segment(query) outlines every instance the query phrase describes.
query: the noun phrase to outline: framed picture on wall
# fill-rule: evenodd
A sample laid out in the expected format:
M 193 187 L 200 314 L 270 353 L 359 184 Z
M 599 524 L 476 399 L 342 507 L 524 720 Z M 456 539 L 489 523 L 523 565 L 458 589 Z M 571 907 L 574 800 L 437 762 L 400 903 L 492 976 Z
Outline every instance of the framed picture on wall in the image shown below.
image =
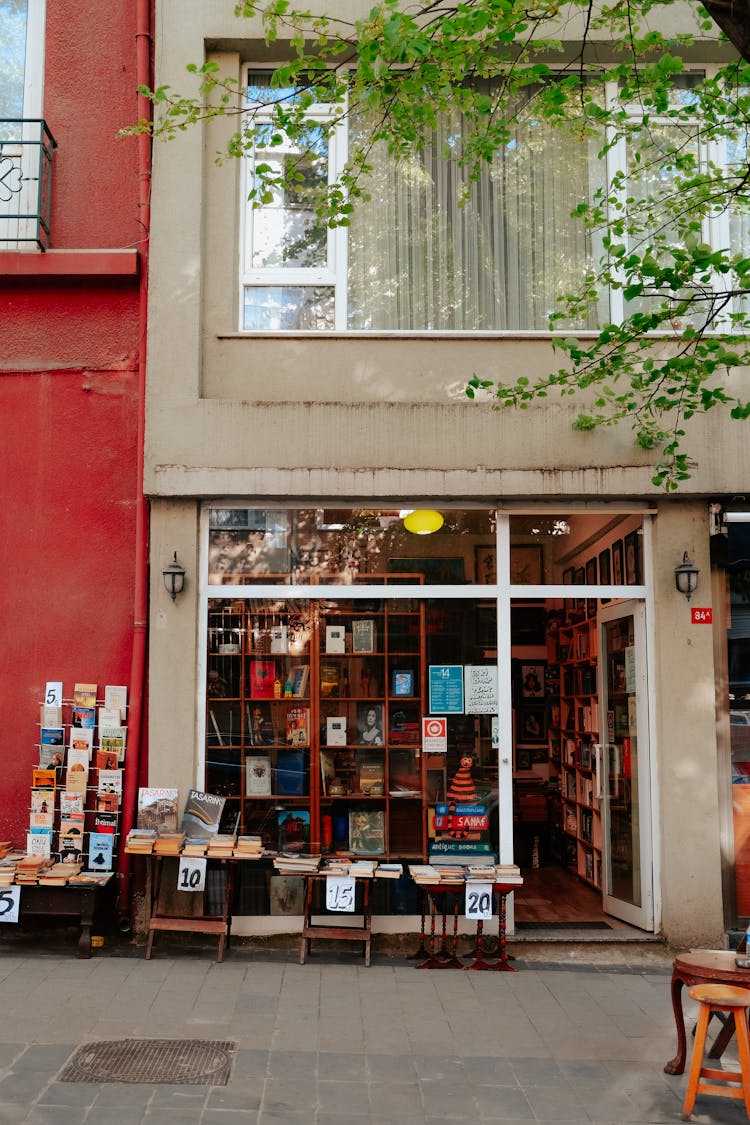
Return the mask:
M 592 585 L 598 584 L 598 561 L 595 556 L 587 561 L 585 568 L 586 583 Z M 591 617 L 596 615 L 597 603 L 597 598 L 589 598 L 587 601 L 587 617 Z
M 636 585 L 641 583 L 640 538 L 638 531 L 633 531 L 626 536 L 624 540 L 625 582 L 629 585 Z
M 598 557 L 599 569 L 599 582 L 604 585 L 611 583 L 611 557 L 609 547 L 600 552 Z M 608 598 L 601 598 L 602 605 L 607 603 L 612 599 Z
M 543 572 L 543 551 L 541 545 L 510 545 L 510 581 L 514 584 L 523 584 L 530 585 L 541 584 Z
M 526 744 L 538 744 L 546 740 L 546 712 L 545 707 L 526 707 L 519 709 L 517 719 L 517 737 L 519 745 Z
M 526 771 L 530 769 L 531 763 L 531 750 L 516 748 L 515 755 L 515 767 L 516 771 Z
M 612 561 L 612 580 L 613 584 L 618 585 L 624 584 L 624 553 L 623 542 L 621 539 L 614 542 L 611 549 Z
M 489 544 L 485 545 L 476 545 L 474 549 L 475 557 L 475 577 L 477 584 L 495 584 L 497 580 L 496 548 L 494 544 Z
M 563 570 L 562 575 L 562 580 L 563 584 L 568 584 L 572 585 L 574 582 L 575 568 L 571 566 Z
M 521 695 L 522 699 L 540 699 L 545 697 L 545 663 L 522 663 L 520 669 Z

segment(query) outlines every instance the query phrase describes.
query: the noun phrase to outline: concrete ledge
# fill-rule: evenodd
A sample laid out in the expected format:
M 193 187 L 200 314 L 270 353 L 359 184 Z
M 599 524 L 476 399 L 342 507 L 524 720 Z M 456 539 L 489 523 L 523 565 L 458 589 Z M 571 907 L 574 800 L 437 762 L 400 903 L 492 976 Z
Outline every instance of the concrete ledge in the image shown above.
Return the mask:
M 79 250 L 49 250 L 45 252 L 21 251 L 0 251 L 0 282 L 9 278 L 91 277 L 136 278 L 139 273 L 139 252 L 134 249 L 83 249 Z

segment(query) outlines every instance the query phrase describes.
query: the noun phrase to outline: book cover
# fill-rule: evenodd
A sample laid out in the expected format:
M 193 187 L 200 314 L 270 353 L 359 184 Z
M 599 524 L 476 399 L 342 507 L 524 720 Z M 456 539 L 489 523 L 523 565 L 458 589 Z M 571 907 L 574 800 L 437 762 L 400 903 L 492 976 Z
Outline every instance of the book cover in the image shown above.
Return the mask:
M 75 706 L 91 708 L 96 706 L 96 697 L 97 685 L 86 683 L 75 683 L 74 690 L 73 702 Z
M 83 837 L 78 835 L 64 835 L 60 834 L 58 847 L 60 862 L 72 861 L 76 861 L 81 858 L 83 850 Z
M 96 811 L 112 812 L 116 813 L 118 811 L 120 802 L 120 794 L 113 792 L 104 792 L 98 791 L 96 798 Z
M 328 751 L 321 749 L 320 754 L 321 783 L 322 795 L 329 796 L 329 789 L 330 783 L 336 778 L 335 756 L 335 752 Z
M 79 728 L 71 727 L 69 747 L 73 750 L 85 750 L 87 761 L 91 759 L 91 753 L 93 745 L 93 738 L 94 732 L 93 728 Z
M 104 704 L 105 708 L 118 711 L 119 715 L 118 721 L 112 725 L 118 726 L 125 721 L 127 708 L 127 687 L 124 685 L 106 685 L 105 689 Z
M 47 859 L 51 858 L 51 853 L 52 833 L 50 829 L 46 831 L 32 832 L 27 833 L 26 851 L 28 855 L 40 857 Z
M 78 728 L 94 728 L 96 713 L 94 707 L 86 707 L 74 705 L 71 710 L 71 726 Z
M 250 696 L 255 699 L 274 699 L 275 662 L 271 660 L 253 660 L 250 665 Z
M 71 792 L 64 790 L 60 792 L 60 813 L 66 815 L 70 813 L 83 811 L 83 793 Z
M 58 704 L 42 704 L 40 708 L 40 725 L 43 727 L 58 727 L 62 726 L 62 706 Z
M 63 764 L 65 751 L 64 742 L 64 729 L 60 727 L 42 728 L 39 761 L 40 768 L 47 769 L 57 768 Z
M 286 719 L 286 741 L 288 745 L 297 746 L 305 746 L 309 744 L 309 707 L 295 707 L 287 710 Z
M 109 793 L 121 795 L 122 791 L 122 770 L 118 769 L 111 769 L 107 770 L 99 770 L 98 777 L 98 793 Z
M 177 788 L 144 787 L 139 789 L 136 825 L 138 829 L 176 832 L 178 828 L 178 800 L 179 794 Z
M 328 716 L 326 720 L 326 744 L 329 746 L 345 746 L 347 743 L 347 721 L 345 716 Z
M 32 788 L 38 788 L 55 789 L 57 776 L 55 769 L 34 769 L 32 772 Z
M 71 748 L 68 753 L 68 763 L 65 775 L 65 786 L 67 791 L 85 794 L 88 778 L 88 756 L 86 750 L 78 750 Z
M 369 654 L 375 652 L 375 623 L 373 619 L 352 620 L 352 651 L 355 653 Z
M 88 867 L 94 870 L 108 871 L 112 870 L 114 849 L 114 835 L 108 833 L 90 832 L 88 843 Z
M 330 662 L 321 662 L 320 671 L 320 692 L 323 697 L 333 697 L 338 696 L 340 683 L 340 670 L 338 664 Z
M 116 751 L 107 750 L 100 747 L 95 750 L 95 765 L 97 769 L 102 770 L 117 769 L 119 765 L 119 759 Z
M 345 645 L 345 625 L 343 623 L 334 625 L 327 625 L 325 632 L 325 649 L 326 653 L 337 654 L 344 654 L 346 650 Z
M 98 725 L 100 730 L 104 727 L 118 727 L 122 724 L 119 709 L 114 708 L 100 707 L 98 710 Z
M 278 847 L 280 852 L 297 853 L 304 851 L 309 840 L 310 826 L 310 812 L 302 810 L 289 810 L 279 813 L 278 826 Z
M 349 811 L 349 849 L 353 854 L 362 855 L 377 855 L 385 852 L 385 815 L 383 811 L 358 810 L 354 809 Z
M 84 831 L 85 813 L 81 812 L 79 813 L 70 813 L 63 816 L 61 815 L 59 832 L 61 836 L 82 836 Z
M 101 750 L 107 752 L 116 754 L 118 762 L 123 762 L 125 755 L 127 728 L 119 727 L 112 727 L 100 728 L 100 736 L 99 741 Z
M 287 655 L 288 651 L 288 625 L 278 625 L 271 627 L 269 631 L 270 643 L 270 653 L 275 654 Z
M 298 698 L 306 696 L 308 691 L 309 675 L 309 665 L 298 665 L 291 668 L 292 692 L 293 696 Z
M 266 756 L 251 755 L 246 758 L 246 796 L 267 796 L 272 794 L 272 779 L 270 759 Z
M 94 831 L 113 835 L 117 833 L 118 819 L 117 814 L 103 811 L 96 811 L 94 814 Z
M 55 802 L 54 797 L 54 791 L 47 788 L 32 788 L 31 793 L 31 813 L 52 814 L 54 811 Z
M 37 812 L 31 811 L 29 821 L 29 827 L 34 829 L 39 828 L 45 828 L 52 829 L 54 816 L 52 811 L 44 812 Z
M 225 803 L 225 798 L 212 794 L 190 789 L 183 813 L 181 829 L 187 837 L 210 835 L 218 833 L 221 816 Z

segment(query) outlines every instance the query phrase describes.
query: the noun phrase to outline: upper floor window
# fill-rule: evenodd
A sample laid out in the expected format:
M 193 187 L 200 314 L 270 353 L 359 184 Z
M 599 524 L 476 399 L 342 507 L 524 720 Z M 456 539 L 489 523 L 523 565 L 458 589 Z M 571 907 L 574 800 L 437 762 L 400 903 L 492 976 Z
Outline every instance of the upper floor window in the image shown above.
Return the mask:
M 280 170 L 292 162 L 298 175 L 292 190 L 270 192 L 260 207 L 245 203 L 241 323 L 242 330 L 433 331 L 546 331 L 563 295 L 581 290 L 602 257 L 602 234 L 588 229 L 572 212 L 604 191 L 619 167 L 626 171 L 625 209 L 647 200 L 652 188 L 672 176 L 668 163 L 659 159 L 659 144 L 669 148 L 676 128 L 685 131 L 683 151 L 694 146 L 697 164 L 711 156 L 689 135 L 690 127 L 656 122 L 635 155 L 624 141 L 601 157 L 602 137 L 572 136 L 535 113 L 532 96 L 503 148 L 477 170 L 462 162 L 462 139 L 470 124 L 458 110 L 442 114 L 422 150 L 397 160 L 381 145 L 368 155 L 371 171 L 362 186 L 371 199 L 357 203 L 348 226 L 331 229 L 315 214 L 315 200 L 338 176 L 348 153 L 369 131 L 363 116 L 342 116 L 332 129 L 334 106 L 317 105 L 309 112 L 310 132 L 303 145 L 292 143 L 276 129 L 259 130 L 254 153 L 246 160 L 247 190 L 251 190 L 258 165 Z M 622 288 L 601 286 L 576 322 L 556 321 L 558 329 L 591 329 L 632 312 L 635 304 L 624 301 Z M 249 72 L 248 99 L 269 104 L 269 124 L 273 100 L 294 92 L 270 90 L 270 73 Z M 689 106 L 694 78 L 675 84 L 679 101 Z

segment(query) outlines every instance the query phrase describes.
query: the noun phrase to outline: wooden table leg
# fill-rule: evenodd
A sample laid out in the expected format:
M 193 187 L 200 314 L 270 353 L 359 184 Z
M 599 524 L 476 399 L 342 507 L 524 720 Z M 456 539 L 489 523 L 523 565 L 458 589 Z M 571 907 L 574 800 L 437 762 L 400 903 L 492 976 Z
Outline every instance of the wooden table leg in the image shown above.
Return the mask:
M 488 970 L 495 967 L 485 960 L 483 950 L 483 920 L 477 919 L 476 950 L 476 955 L 473 961 L 464 967 L 467 971 Z
M 515 967 L 510 965 L 509 961 L 510 959 L 507 953 L 506 928 L 507 913 L 506 906 L 507 892 L 500 892 L 500 906 L 498 918 L 498 947 L 497 951 L 498 961 L 490 966 L 493 970 L 497 971 L 516 972 Z
M 682 1004 L 682 992 L 685 982 L 677 972 L 673 971 L 671 986 L 672 1003 L 676 1026 L 678 1045 L 676 1056 L 664 1066 L 664 1072 L 671 1075 L 679 1075 L 684 1072 L 686 1056 L 686 1036 L 684 1014 Z
M 426 903 L 427 895 L 423 890 L 421 900 L 420 943 L 418 949 L 412 954 L 408 955 L 407 959 L 413 959 L 415 960 L 428 957 L 428 951 L 425 942 L 425 923 L 427 910 Z
M 436 927 L 435 922 L 436 908 L 434 895 L 430 894 L 430 922 L 429 953 L 427 960 L 415 967 L 418 969 L 435 969 L 444 967 L 444 963 L 436 952 Z

